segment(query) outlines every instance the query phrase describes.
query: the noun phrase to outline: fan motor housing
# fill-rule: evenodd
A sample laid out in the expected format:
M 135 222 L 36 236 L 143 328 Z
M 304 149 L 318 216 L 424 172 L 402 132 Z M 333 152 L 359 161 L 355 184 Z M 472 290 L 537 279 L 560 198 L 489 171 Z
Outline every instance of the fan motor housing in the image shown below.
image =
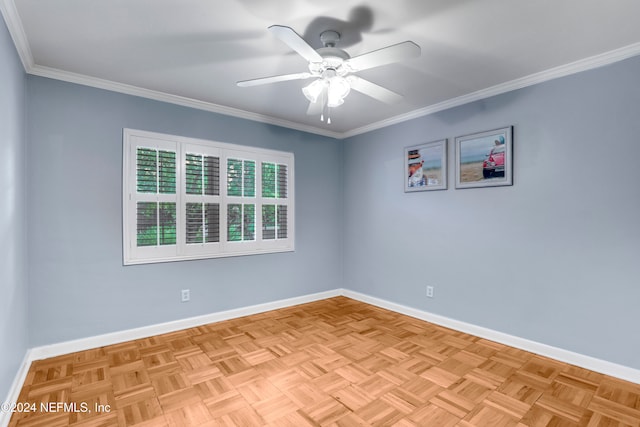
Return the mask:
M 324 47 L 317 49 L 316 51 L 323 59 L 322 63 L 309 63 L 309 68 L 312 73 L 316 75 L 321 75 L 326 71 L 330 70 L 341 76 L 347 73 L 348 71 L 343 65 L 344 61 L 350 59 L 350 55 L 345 51 L 335 47 L 337 42 L 340 40 L 340 33 L 333 30 L 325 30 L 320 35 L 320 39 Z
M 316 52 L 326 60 L 334 59 L 339 59 L 343 61 L 350 59 L 350 55 L 345 51 L 341 49 L 333 47 L 324 47 L 316 50 Z
M 323 44 L 323 46 L 328 47 L 335 47 L 336 43 L 339 41 L 341 36 L 339 32 L 332 30 L 325 30 L 327 31 L 323 31 L 320 35 L 320 39 Z
M 323 59 L 322 63 L 309 63 L 309 70 L 314 74 L 320 75 L 327 69 L 334 69 L 338 75 L 344 75 L 349 71 L 343 65 L 344 61 L 350 59 L 350 55 L 345 51 L 341 49 L 333 47 L 324 47 L 316 50 Z

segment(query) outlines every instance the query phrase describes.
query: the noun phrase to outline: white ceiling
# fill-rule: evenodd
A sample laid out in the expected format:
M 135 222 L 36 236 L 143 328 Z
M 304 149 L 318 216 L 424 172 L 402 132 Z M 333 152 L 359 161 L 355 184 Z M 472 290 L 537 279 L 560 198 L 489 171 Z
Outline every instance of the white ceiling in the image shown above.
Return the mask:
M 640 0 L 378 0 L 362 1 L 336 0 L 226 0 L 0 0 L 0 7 L 27 72 L 35 74 L 152 98 L 339 138 L 350 136 L 468 102 L 640 54 Z M 243 89 L 235 85 L 238 80 L 307 71 L 307 62 L 266 29 L 273 24 L 290 26 L 315 47 L 320 47 L 319 33 L 329 28 L 341 32 L 344 43 L 337 45 L 353 56 L 411 39 L 422 48 L 422 57 L 360 72 L 359 76 L 404 95 L 403 102 L 389 106 L 354 91 L 333 111 L 330 125 L 306 114 L 308 104 L 301 91 L 306 81 L 290 81 Z

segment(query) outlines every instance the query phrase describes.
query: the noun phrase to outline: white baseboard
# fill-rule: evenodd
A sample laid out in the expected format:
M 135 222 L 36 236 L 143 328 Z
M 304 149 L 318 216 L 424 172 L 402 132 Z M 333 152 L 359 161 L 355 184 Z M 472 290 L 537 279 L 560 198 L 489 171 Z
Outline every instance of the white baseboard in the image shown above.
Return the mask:
M 19 395 L 29 370 L 31 363 L 31 350 L 27 350 L 22 362 L 14 379 L 5 400 L 0 401 L 0 403 L 18 403 Z M 0 426 L 6 427 L 9 423 L 12 413 L 6 411 L 0 410 Z
M 608 375 L 635 383 L 640 384 L 640 370 L 632 368 L 540 343 L 413 308 L 350 290 L 338 288 L 333 290 L 296 297 L 199 316 L 153 325 L 33 348 L 27 351 L 5 402 L 16 402 L 29 369 L 33 361 L 147 337 L 264 312 L 339 296 L 343 296 L 399 313 L 520 349 Z M 0 426 L 6 426 L 11 415 L 0 412 Z
M 635 383 L 640 384 L 640 370 L 595 358 L 533 341 L 479 326 L 423 311 L 357 292 L 345 289 L 341 295 L 392 311 L 430 322 L 435 324 L 483 338 L 540 355 L 607 375 Z
M 333 290 L 296 297 L 219 312 L 158 324 L 68 341 L 44 346 L 36 347 L 31 350 L 31 361 L 54 357 L 61 355 L 129 341 L 172 332 L 184 329 L 260 313 L 334 297 L 342 294 L 342 289 Z
M 6 400 L 0 402 L 17 402 L 23 385 L 31 365 L 34 361 L 58 356 L 66 354 L 153 336 L 222 321 L 292 306 L 339 296 L 343 294 L 342 288 L 333 290 L 296 297 L 219 312 L 143 327 L 110 333 L 32 348 L 27 351 L 17 374 L 8 393 Z M 0 427 L 6 427 L 10 421 L 11 413 L 0 412 Z

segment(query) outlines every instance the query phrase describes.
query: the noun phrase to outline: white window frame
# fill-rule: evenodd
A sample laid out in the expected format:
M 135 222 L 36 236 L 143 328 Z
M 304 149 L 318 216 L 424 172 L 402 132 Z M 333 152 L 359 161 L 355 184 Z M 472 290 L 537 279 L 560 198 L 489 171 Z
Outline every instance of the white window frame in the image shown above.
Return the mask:
M 183 137 L 131 129 L 123 129 L 123 263 L 129 265 L 236 256 L 294 251 L 295 234 L 294 193 L 294 157 L 293 153 Z M 137 193 L 136 156 L 138 147 L 176 151 L 176 195 Z M 176 245 L 137 247 L 137 205 L 138 201 L 176 201 Z M 219 242 L 186 244 L 186 206 L 187 202 L 219 203 L 220 217 Z M 220 166 L 219 187 L 219 195 L 198 195 L 186 194 L 185 163 L 187 153 L 218 157 Z M 255 161 L 255 197 L 239 197 L 227 195 L 227 162 L 228 158 Z M 227 228 L 227 206 L 234 203 L 255 204 L 255 239 L 251 241 L 228 241 Z M 268 198 L 262 196 L 262 163 L 274 163 L 287 166 L 287 198 Z M 287 238 L 262 239 L 262 208 L 263 204 L 268 205 L 287 205 Z

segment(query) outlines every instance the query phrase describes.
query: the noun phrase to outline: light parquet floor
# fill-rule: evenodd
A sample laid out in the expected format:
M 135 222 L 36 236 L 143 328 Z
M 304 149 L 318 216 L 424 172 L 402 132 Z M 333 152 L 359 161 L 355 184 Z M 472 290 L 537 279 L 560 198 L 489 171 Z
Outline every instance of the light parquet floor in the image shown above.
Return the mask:
M 578 426 L 595 427 L 640 426 L 640 386 L 442 327 L 342 297 L 317 302 L 34 362 L 22 389 L 19 401 L 36 403 L 36 412 L 14 414 L 9 426 L 74 426 L 78 427 L 141 426 L 433 426 L 437 427 Z M 41 411 L 42 402 L 54 411 Z M 58 408 L 57 402 L 76 405 Z

